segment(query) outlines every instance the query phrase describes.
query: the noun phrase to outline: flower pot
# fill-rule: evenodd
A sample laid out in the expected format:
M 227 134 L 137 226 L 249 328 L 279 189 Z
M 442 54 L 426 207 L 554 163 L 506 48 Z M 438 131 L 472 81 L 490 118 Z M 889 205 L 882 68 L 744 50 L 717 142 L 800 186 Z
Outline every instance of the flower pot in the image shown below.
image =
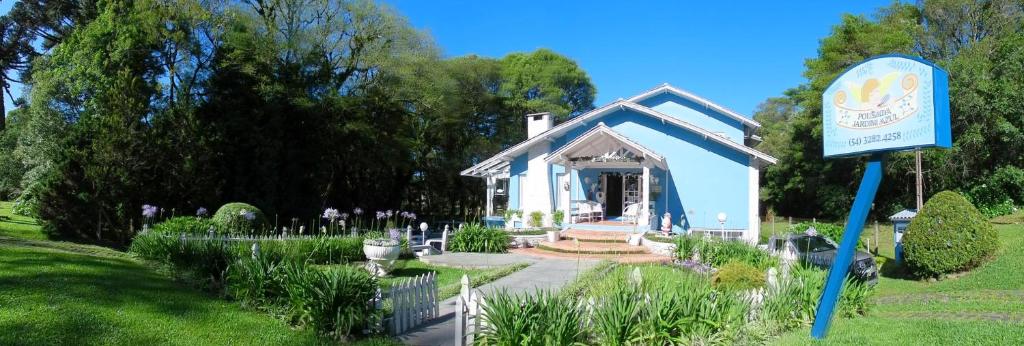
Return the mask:
M 386 276 L 399 256 L 401 251 L 401 245 L 385 246 L 380 246 L 363 244 L 363 250 L 364 254 L 367 258 L 366 268 L 372 273 L 379 276 Z
M 560 232 L 558 231 L 547 231 L 547 241 L 551 243 L 557 242 L 560 238 Z

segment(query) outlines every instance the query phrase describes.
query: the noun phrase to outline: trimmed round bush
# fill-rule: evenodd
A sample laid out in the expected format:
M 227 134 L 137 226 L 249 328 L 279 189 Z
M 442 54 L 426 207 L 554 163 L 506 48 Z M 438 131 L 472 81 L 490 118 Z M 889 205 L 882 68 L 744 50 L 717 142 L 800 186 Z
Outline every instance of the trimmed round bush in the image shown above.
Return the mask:
M 715 274 L 712 279 L 713 284 L 718 287 L 733 289 L 749 289 L 763 287 L 765 286 L 766 278 L 764 272 L 749 264 L 738 261 L 732 261 L 722 266 Z
M 207 235 L 212 226 L 216 234 L 221 234 L 220 228 L 214 221 L 208 218 L 203 218 L 188 216 L 182 217 L 174 217 L 154 225 L 151 230 L 153 232 L 171 234 L 180 234 L 182 233 L 196 235 Z
M 246 234 L 253 230 L 258 233 L 262 232 L 267 222 L 265 216 L 261 210 L 249 204 L 237 202 L 226 204 L 219 208 L 213 217 L 213 221 L 223 229 L 225 233 L 232 234 Z
M 972 269 L 983 263 L 995 252 L 998 246 L 997 234 L 992 226 L 980 212 L 965 198 L 959 194 L 949 191 L 943 191 L 933 196 L 911 222 L 903 237 L 903 241 L 906 263 L 913 274 L 920 277 L 936 277 L 946 274 Z

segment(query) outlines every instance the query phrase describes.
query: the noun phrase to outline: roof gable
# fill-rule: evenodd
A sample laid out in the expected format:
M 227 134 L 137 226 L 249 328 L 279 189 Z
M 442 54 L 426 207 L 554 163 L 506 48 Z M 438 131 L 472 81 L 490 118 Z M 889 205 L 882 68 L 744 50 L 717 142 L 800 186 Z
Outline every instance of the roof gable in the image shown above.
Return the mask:
M 635 96 L 631 97 L 628 101 L 638 103 L 656 96 L 666 94 L 671 94 L 689 101 L 703 106 L 715 112 L 723 115 L 734 120 L 738 121 L 746 127 L 755 128 L 762 127 L 759 123 L 736 112 L 687 91 L 665 83 L 661 86 L 654 88 Z
M 552 142 L 559 137 L 563 136 L 573 129 L 595 121 L 604 116 L 619 110 L 631 110 L 639 114 L 655 118 L 667 123 L 702 136 L 723 145 L 728 148 L 738 151 L 765 162 L 772 164 L 776 163 L 777 159 L 754 149 L 679 119 L 627 100 L 619 100 L 571 119 L 531 138 L 517 144 L 461 172 L 461 175 L 472 176 L 484 176 L 500 170 L 507 170 L 509 161 L 527 151 L 531 146 L 542 141 Z

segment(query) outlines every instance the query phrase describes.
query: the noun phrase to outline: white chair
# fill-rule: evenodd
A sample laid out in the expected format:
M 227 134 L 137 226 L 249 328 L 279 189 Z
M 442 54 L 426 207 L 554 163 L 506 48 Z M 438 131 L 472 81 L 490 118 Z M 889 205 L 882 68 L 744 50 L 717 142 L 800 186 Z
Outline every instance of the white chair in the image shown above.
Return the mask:
M 635 223 L 638 217 L 640 204 L 638 203 L 630 203 L 624 210 L 622 215 L 625 221 Z
M 448 225 L 445 225 L 445 228 L 440 239 L 436 238 L 426 240 L 425 245 L 429 246 L 432 249 L 434 249 L 433 244 L 440 244 L 440 250 L 443 254 L 446 250 L 449 232 L 449 228 Z M 460 228 L 461 230 L 461 225 Z
M 587 202 L 590 206 L 590 219 L 600 221 L 604 220 L 604 213 L 601 204 L 594 202 L 589 201 Z
M 591 217 L 591 208 L 589 203 L 585 201 L 580 201 L 576 203 L 577 207 L 576 214 L 576 221 L 574 222 L 590 221 Z

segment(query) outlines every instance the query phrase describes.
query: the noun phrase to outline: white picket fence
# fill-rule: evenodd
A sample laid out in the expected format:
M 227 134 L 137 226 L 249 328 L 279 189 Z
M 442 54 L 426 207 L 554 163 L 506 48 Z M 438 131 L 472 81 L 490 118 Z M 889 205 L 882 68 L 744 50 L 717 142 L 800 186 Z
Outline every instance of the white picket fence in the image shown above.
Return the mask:
M 391 335 L 397 335 L 420 325 L 439 315 L 438 288 L 435 272 L 430 272 L 403 281 L 391 287 L 387 294 L 392 303 L 392 315 L 383 320 Z
M 484 295 L 478 290 L 472 290 L 468 276 L 462 275 L 460 294 L 456 298 L 456 308 L 455 329 L 454 333 L 455 345 L 462 346 L 473 344 L 475 336 L 484 327 L 483 320 L 484 306 L 486 305 Z

